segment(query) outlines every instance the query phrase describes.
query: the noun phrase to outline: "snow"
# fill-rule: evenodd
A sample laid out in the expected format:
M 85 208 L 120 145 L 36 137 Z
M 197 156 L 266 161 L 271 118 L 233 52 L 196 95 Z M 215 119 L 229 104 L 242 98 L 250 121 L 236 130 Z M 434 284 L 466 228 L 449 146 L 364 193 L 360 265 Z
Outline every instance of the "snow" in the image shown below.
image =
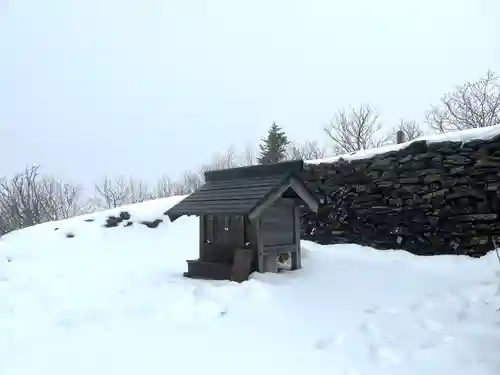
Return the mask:
M 312 164 L 333 163 L 342 160 L 348 161 L 366 159 L 382 154 L 393 151 L 397 151 L 402 149 L 417 141 L 425 141 L 428 143 L 433 143 L 446 141 L 461 142 L 465 143 L 473 140 L 490 139 L 496 136 L 500 135 L 500 125 L 452 132 L 441 135 L 422 136 L 411 141 L 399 144 L 394 144 L 377 148 L 362 150 L 348 154 L 340 155 L 328 158 L 305 161 L 306 164 Z
M 335 374 L 403 375 L 430 374 L 481 375 L 498 374 L 500 370 L 500 326 L 499 265 L 494 253 L 479 259 L 452 256 L 418 257 L 402 251 L 380 251 L 355 245 L 322 246 L 303 241 L 304 258 L 302 270 L 278 274 L 258 274 L 242 284 L 223 281 L 192 280 L 182 277 L 186 259 L 197 258 L 198 224 L 196 217 L 183 217 L 171 224 L 162 213 L 183 197 L 175 197 L 133 205 L 119 209 L 37 226 L 8 234 L 0 239 L 0 375 L 157 374 L 211 372 L 219 374 Z M 122 210 L 130 212 L 133 225 L 128 227 L 103 228 L 106 217 Z M 165 219 L 156 229 L 147 228 L 139 221 Z M 74 233 L 75 238 L 66 238 L 68 232 Z

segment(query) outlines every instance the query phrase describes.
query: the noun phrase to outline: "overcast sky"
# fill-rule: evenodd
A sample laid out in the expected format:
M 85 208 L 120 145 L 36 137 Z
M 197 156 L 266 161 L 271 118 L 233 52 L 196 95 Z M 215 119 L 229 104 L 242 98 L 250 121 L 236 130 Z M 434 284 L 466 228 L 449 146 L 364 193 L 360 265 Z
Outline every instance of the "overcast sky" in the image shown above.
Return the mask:
M 106 174 L 128 174 L 147 179 L 166 173 L 174 177 L 209 160 L 214 153 L 225 149 L 232 144 L 238 147 L 257 143 L 275 120 L 296 140 L 324 138 L 322 128 L 339 108 L 368 103 L 378 109 L 384 122 L 391 125 L 401 117 L 420 119 L 428 106 L 455 85 L 479 77 L 489 68 L 500 73 L 500 0 L 254 0 L 250 1 L 230 0 L 0 0 L 0 174 L 14 173 L 28 164 L 39 163 L 47 171 L 78 182 L 95 180 Z

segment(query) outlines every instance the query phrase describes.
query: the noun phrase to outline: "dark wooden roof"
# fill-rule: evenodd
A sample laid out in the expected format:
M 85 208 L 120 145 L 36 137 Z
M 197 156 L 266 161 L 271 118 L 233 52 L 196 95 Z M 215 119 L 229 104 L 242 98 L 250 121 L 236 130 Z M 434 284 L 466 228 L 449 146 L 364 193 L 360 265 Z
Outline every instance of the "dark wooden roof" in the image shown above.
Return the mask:
M 209 172 L 205 173 L 206 184 L 164 213 L 173 221 L 182 215 L 229 214 L 250 215 L 258 208 L 270 200 L 274 201 L 284 195 L 302 198 L 313 209 L 317 208 L 316 201 L 299 180 L 304 166 L 302 161 L 295 161 L 274 164 L 235 168 Z
M 211 171 L 205 172 L 205 182 L 232 180 L 243 178 L 247 178 L 268 177 L 282 175 L 287 175 L 292 173 L 297 175 L 301 175 L 304 168 L 303 160 L 298 160 L 296 161 L 291 161 L 269 164 L 258 165 L 242 167 Z

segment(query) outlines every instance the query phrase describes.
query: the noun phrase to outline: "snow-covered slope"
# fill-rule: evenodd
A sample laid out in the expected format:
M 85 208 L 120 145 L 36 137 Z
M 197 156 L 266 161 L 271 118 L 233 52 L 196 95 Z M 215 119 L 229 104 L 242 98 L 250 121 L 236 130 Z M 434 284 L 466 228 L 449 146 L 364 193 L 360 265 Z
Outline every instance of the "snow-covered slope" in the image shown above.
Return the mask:
M 305 242 L 304 269 L 279 275 L 261 274 L 242 284 L 187 279 L 182 277 L 186 260 L 197 256 L 198 227 L 196 218 L 182 218 L 172 224 L 161 214 L 181 198 L 168 198 L 60 222 L 48 223 L 6 235 L 0 241 L 0 375 L 50 374 L 57 375 L 195 374 L 199 372 L 219 374 L 351 374 L 419 374 L 500 374 L 500 320 L 497 271 L 499 267 L 495 254 L 479 259 L 447 256 L 420 258 L 401 251 L 380 252 L 355 245 L 321 246 Z M 108 216 L 123 211 L 130 212 L 132 225 L 107 228 L 102 226 Z M 139 221 L 165 219 L 156 229 L 148 228 Z

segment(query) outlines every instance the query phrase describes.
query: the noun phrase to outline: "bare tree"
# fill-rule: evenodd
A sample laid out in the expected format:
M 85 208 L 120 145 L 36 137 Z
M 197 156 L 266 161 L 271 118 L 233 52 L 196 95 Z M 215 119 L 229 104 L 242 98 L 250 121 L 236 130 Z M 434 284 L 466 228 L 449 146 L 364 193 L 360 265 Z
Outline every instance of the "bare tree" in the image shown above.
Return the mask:
M 205 172 L 210 171 L 238 167 L 255 163 L 255 155 L 251 148 L 248 146 L 243 154 L 239 154 L 233 146 L 230 146 L 226 151 L 218 154 L 213 157 L 210 163 L 203 164 L 197 171 L 186 171 L 180 180 L 175 182 L 168 180 L 168 181 L 166 190 L 173 195 L 183 195 L 192 193 L 203 185 L 205 181 L 204 178 Z
M 86 208 L 81 199 L 82 188 L 61 181 L 54 178 L 42 176 L 39 171 L 39 166 L 32 166 L 17 174 L 9 180 L 5 178 L 0 181 L 0 233 L 3 233 L 53 220 L 57 220 L 70 217 L 84 212 Z
M 96 199 L 96 205 L 100 208 L 114 208 L 125 204 L 129 204 L 141 202 L 154 198 L 155 196 L 149 189 L 147 184 L 139 180 L 132 178 L 127 179 L 123 177 L 120 177 L 113 181 L 106 176 L 101 183 L 95 185 L 95 190 L 97 194 Z
M 97 194 L 96 201 L 97 206 L 101 208 L 114 208 L 119 206 L 125 203 L 126 197 L 126 193 L 123 179 L 114 182 L 109 178 L 106 175 L 103 180 L 100 184 L 95 184 L 95 190 Z
M 339 110 L 337 114 L 332 121 L 329 126 L 324 129 L 327 134 L 334 144 L 333 147 L 335 154 L 349 153 L 365 149 L 381 146 L 387 142 L 387 137 L 380 134 L 381 126 L 378 116 L 373 108 L 368 105 L 362 105 L 357 109 L 352 109 L 348 112 L 344 110 Z
M 185 172 L 181 181 L 176 184 L 175 189 L 175 195 L 183 195 L 190 194 L 199 188 L 204 184 L 204 170 L 202 169 L 199 171 L 194 171 L 196 172 L 188 171 Z
M 297 143 L 292 143 L 288 150 L 288 159 L 297 160 L 297 159 L 310 160 L 315 160 L 324 158 L 326 154 L 326 145 L 320 146 L 318 141 L 310 141 L 308 140 L 301 144 Z
M 164 176 L 158 180 L 156 185 L 155 194 L 154 194 L 156 198 L 160 198 L 169 197 L 177 194 L 177 184 L 171 179 L 167 176 Z
M 81 187 L 66 183 L 52 177 L 47 177 L 41 181 L 40 186 L 41 192 L 46 201 L 46 211 L 55 219 L 64 219 L 76 216 L 88 212 L 90 208 L 86 201 L 81 200 L 83 195 Z
M 444 95 L 441 99 L 439 105 L 432 106 L 426 117 L 427 122 L 432 128 L 441 133 L 445 133 L 450 131 L 474 128 L 480 128 L 500 124 L 500 84 L 498 76 L 492 71 L 488 70 L 485 75 L 475 82 L 470 82 L 458 87 L 452 92 Z
M 131 203 L 136 203 L 145 201 L 150 200 L 155 198 L 155 194 L 151 191 L 147 183 L 143 181 L 136 179 L 130 178 L 128 188 L 129 195 L 128 202 Z
M 0 208 L 1 216 L 4 218 L 3 227 L 4 232 L 29 226 L 40 223 L 44 221 L 44 203 L 41 198 L 42 193 L 38 183 L 39 177 L 39 166 L 35 166 L 24 169 L 24 171 L 15 175 L 11 180 L 3 179 L 0 185 Z
M 225 152 L 217 154 L 212 160 L 212 162 L 204 167 L 205 170 L 215 170 L 226 169 L 240 166 L 240 161 L 238 160 L 238 156 L 236 151 L 233 146 L 230 146 Z
M 257 155 L 256 148 L 251 146 L 252 145 L 247 145 L 244 150 L 240 156 L 240 160 L 239 164 L 243 166 L 247 166 L 256 165 L 257 163 Z

